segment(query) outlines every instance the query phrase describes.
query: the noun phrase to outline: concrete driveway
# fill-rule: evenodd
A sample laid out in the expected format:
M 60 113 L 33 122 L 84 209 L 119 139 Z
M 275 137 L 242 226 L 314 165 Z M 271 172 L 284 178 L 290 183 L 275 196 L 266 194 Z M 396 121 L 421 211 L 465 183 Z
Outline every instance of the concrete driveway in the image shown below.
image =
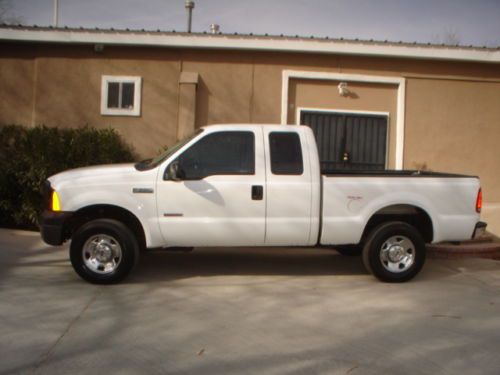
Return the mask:
M 339 256 L 333 251 L 310 249 L 206 249 L 188 253 L 151 252 L 143 255 L 136 271 L 124 284 L 106 287 L 91 285 L 79 280 L 68 262 L 67 246 L 55 248 L 44 245 L 36 233 L 0 230 L 0 373 L 87 374 L 353 374 L 500 374 L 500 262 L 488 260 L 429 260 L 423 271 L 413 282 L 397 285 L 380 283 L 365 272 L 360 259 Z

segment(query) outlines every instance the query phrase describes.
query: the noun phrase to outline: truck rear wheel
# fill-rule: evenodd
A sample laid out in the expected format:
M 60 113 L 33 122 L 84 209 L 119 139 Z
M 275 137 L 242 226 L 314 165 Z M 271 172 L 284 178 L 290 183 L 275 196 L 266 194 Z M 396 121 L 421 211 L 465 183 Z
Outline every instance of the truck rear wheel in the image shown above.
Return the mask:
M 73 268 L 81 278 L 91 283 L 100 284 L 107 284 L 116 283 L 124 279 L 130 272 L 138 261 L 139 253 L 139 247 L 136 239 L 133 233 L 126 225 L 119 221 L 110 219 L 97 219 L 89 222 L 80 227 L 73 236 L 70 248 L 70 258 Z
M 369 235 L 363 249 L 363 261 L 366 268 L 370 272 L 381 281 L 390 282 L 404 282 L 409 280 L 416 276 L 422 268 L 424 264 L 426 255 L 426 249 L 424 241 L 417 229 L 410 225 L 404 222 L 390 222 L 379 225 Z

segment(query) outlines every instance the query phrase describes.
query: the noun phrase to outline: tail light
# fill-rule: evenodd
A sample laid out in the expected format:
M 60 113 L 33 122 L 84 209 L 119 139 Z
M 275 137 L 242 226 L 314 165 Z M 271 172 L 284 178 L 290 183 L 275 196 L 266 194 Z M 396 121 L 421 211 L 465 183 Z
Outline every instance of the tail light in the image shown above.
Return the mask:
M 481 187 L 478 191 L 476 202 L 476 212 L 479 213 L 481 212 L 482 206 L 482 200 L 483 202 L 482 195 L 482 190 Z

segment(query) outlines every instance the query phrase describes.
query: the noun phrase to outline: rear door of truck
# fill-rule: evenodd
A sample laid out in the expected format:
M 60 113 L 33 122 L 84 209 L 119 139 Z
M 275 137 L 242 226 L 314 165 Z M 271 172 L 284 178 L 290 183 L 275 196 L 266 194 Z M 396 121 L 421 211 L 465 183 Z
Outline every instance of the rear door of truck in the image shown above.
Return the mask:
M 311 167 L 311 150 L 308 146 L 307 132 L 302 127 L 288 126 L 264 126 L 263 131 L 266 154 L 266 195 L 267 199 L 266 216 L 266 230 L 265 243 L 269 245 L 285 245 L 294 246 L 315 245 L 317 238 L 317 228 L 316 221 L 319 216 L 319 185 L 312 182 L 319 179 L 319 171 L 317 172 L 318 176 L 314 176 Z M 317 153 L 315 143 L 312 152 Z

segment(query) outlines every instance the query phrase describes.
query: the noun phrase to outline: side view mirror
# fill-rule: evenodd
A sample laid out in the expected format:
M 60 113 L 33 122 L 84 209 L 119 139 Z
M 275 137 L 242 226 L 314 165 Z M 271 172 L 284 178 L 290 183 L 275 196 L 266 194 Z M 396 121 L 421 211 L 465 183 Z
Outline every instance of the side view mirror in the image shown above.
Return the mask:
M 181 181 L 183 176 L 182 170 L 180 166 L 178 161 L 173 161 L 167 168 L 167 176 L 169 180 L 176 181 Z

